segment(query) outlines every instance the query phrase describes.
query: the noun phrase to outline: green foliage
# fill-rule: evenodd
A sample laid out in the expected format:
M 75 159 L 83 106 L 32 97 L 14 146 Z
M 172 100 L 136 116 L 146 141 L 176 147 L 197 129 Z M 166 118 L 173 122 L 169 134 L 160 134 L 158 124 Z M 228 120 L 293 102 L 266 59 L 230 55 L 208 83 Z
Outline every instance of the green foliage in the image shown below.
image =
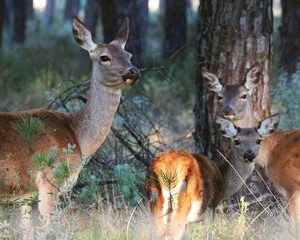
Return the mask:
M 36 170 L 42 170 L 48 166 L 51 166 L 57 158 L 57 152 L 58 150 L 56 146 L 51 146 L 49 152 L 37 152 L 33 154 L 31 158 L 33 162 L 33 165 Z
M 39 200 L 38 199 L 38 192 L 32 192 L 30 197 L 23 199 L 21 203 L 21 207 L 23 205 L 27 205 L 31 207 L 32 207 L 36 206 Z
M 80 174 L 80 180 L 84 182 L 84 186 L 81 190 L 79 196 L 80 202 L 86 204 L 91 204 L 97 200 L 99 190 L 100 186 L 98 183 L 98 180 L 96 176 L 90 173 L 87 169 L 83 169 Z
M 69 177 L 72 171 L 72 167 L 69 163 L 63 162 L 59 162 L 55 167 L 53 170 L 54 180 L 55 178 L 56 183 L 60 186 L 62 186 L 67 178 Z
M 274 84 L 272 93 L 273 107 L 273 112 L 279 112 L 281 116 L 279 127 L 283 130 L 293 129 L 300 128 L 300 111 L 299 113 L 300 105 L 299 97 L 300 87 L 300 68 L 289 78 L 286 73 L 281 73 L 278 78 L 277 82 Z
M 132 205 L 136 205 L 140 198 L 140 196 L 138 193 L 138 189 L 136 175 L 131 169 L 129 165 L 126 163 L 124 164 L 119 164 L 114 167 L 114 174 L 116 178 L 119 183 L 121 190 L 126 200 Z
M 42 119 L 41 119 L 37 117 L 28 116 L 24 116 L 14 122 L 12 128 L 18 133 L 25 143 L 26 147 L 31 147 L 33 143 L 39 136 L 41 132 L 44 127 L 44 123 L 43 123 Z

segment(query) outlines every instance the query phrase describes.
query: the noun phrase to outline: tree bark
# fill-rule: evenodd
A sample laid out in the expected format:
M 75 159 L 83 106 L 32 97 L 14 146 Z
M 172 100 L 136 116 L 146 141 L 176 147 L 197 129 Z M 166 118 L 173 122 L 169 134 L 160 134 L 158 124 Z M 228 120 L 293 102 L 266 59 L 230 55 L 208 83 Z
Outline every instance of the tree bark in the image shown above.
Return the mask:
M 56 0 L 47 0 L 47 2 L 45 10 L 43 14 L 43 24 L 44 26 L 48 26 L 52 24 L 54 20 L 55 1 Z
M 186 43 L 187 21 L 187 17 L 186 13 L 187 7 L 187 0 L 175 0 L 177 1 L 169 0 L 165 0 L 165 14 L 164 27 L 164 31 L 165 37 L 164 35 L 163 53 L 163 57 L 166 58 L 170 57 L 172 54 Z
M 290 74 L 294 73 L 297 69 L 297 65 L 300 61 L 300 25 L 299 27 L 300 19 L 300 0 L 281 0 L 282 11 L 281 26 L 279 29 L 280 37 L 280 67 L 284 70 Z
M 76 15 L 77 16 L 80 9 L 80 0 L 66 0 L 64 12 L 64 19 L 67 20 L 71 20 L 74 15 Z
M 29 20 L 33 20 L 34 18 L 34 11 L 33 4 L 33 0 L 27 0 L 27 8 L 26 6 L 27 10 L 27 17 Z
M 115 0 L 117 9 L 118 26 L 120 26 L 126 17 L 129 17 L 130 23 L 130 32 L 128 41 L 126 45 L 126 49 L 134 56 L 132 61 L 135 65 L 140 66 L 144 53 L 145 49 L 147 36 L 148 18 L 148 0 Z
M 104 42 L 109 42 L 113 40 L 116 34 L 118 28 L 117 19 L 117 11 L 115 1 L 107 0 L 100 0 L 100 5 L 101 17 L 103 29 Z
M 26 0 L 13 0 L 14 21 L 13 26 L 13 42 L 18 43 L 24 43 L 26 36 L 26 29 L 27 11 L 27 7 Z
M 270 108 L 269 91 L 271 75 L 272 35 L 273 18 L 272 13 L 272 0 L 261 0 L 243 1 L 235 0 L 231 1 L 213 0 L 202 0 L 199 9 L 199 30 L 200 36 L 198 44 L 199 67 L 199 71 L 196 83 L 195 124 L 195 131 L 194 135 L 196 147 L 199 151 L 210 156 L 215 155 L 215 150 L 219 149 L 223 152 L 225 156 L 228 151 L 228 145 L 223 143 L 222 139 L 215 126 L 214 121 L 217 111 L 217 103 L 214 94 L 207 92 L 206 82 L 200 73 L 200 69 L 204 67 L 219 76 L 223 84 L 240 84 L 244 81 L 246 72 L 251 66 L 257 63 L 262 67 L 263 71 L 259 73 L 259 84 L 253 92 L 253 110 L 257 119 L 260 120 L 270 114 Z M 259 183 L 258 191 L 262 189 L 264 184 L 256 177 L 255 182 Z M 213 160 L 218 161 L 222 160 L 218 158 Z
M 98 19 L 99 13 L 100 1 L 98 0 L 88 0 L 85 7 L 85 17 L 84 22 L 88 28 L 91 32 L 93 39 L 97 38 L 96 37 L 96 30 Z
M 1 50 L 2 42 L 2 35 L 4 23 L 5 15 L 5 0 L 0 0 L 0 48 Z

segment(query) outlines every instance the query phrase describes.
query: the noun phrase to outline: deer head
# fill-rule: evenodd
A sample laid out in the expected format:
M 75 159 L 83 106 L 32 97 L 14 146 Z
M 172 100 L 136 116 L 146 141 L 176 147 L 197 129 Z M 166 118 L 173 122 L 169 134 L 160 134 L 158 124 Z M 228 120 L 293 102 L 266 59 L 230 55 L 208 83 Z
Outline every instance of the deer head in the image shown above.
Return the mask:
M 140 77 L 140 71 L 136 67 L 131 64 L 131 59 L 132 55 L 124 50 L 125 45 L 128 38 L 129 30 L 129 21 L 127 17 L 124 22 L 120 28 L 114 40 L 108 44 L 104 44 L 96 43 L 93 40 L 90 32 L 87 28 L 77 17 L 73 17 L 73 32 L 74 38 L 79 46 L 89 52 L 90 57 L 93 63 L 93 74 L 102 74 L 102 78 L 95 76 L 95 77 L 100 80 L 99 84 L 102 84 L 110 88 L 119 89 L 123 86 L 127 84 L 131 84 L 137 81 Z
M 223 85 L 218 77 L 214 74 L 209 72 L 205 69 L 202 69 L 202 76 L 207 79 L 208 85 L 208 89 L 216 93 L 217 94 L 218 108 L 218 113 L 223 116 L 229 119 L 234 120 L 240 120 L 244 118 L 247 114 L 248 109 L 247 105 L 252 104 L 251 94 L 253 90 L 257 85 L 259 80 L 257 76 L 259 70 L 258 66 L 254 65 L 253 67 L 248 70 L 245 76 L 243 83 L 241 84 Z
M 250 163 L 255 159 L 258 154 L 260 145 L 262 141 L 263 137 L 269 135 L 275 131 L 278 125 L 280 118 L 279 114 L 275 114 L 263 120 L 257 128 L 240 128 L 234 125 L 234 124 L 231 120 L 221 117 L 217 117 L 216 123 L 220 124 L 220 131 L 222 135 L 226 137 L 231 139 L 234 143 L 234 150 L 237 158 L 242 159 Z

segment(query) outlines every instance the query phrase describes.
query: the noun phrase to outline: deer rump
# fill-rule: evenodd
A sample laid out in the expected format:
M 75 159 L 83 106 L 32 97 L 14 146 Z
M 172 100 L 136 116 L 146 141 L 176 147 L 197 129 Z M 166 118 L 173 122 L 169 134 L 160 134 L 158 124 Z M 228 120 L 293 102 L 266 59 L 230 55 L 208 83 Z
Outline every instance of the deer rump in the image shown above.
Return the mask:
M 146 183 L 147 196 L 150 201 L 150 209 L 158 226 L 160 232 L 164 232 L 169 231 L 174 233 L 176 228 L 184 228 L 188 222 L 195 222 L 201 220 L 202 215 L 208 207 L 214 208 L 213 200 L 218 193 L 222 188 L 222 178 L 218 169 L 212 161 L 208 160 L 205 156 L 201 155 L 191 154 L 185 151 L 168 151 L 157 155 L 153 162 L 149 168 Z

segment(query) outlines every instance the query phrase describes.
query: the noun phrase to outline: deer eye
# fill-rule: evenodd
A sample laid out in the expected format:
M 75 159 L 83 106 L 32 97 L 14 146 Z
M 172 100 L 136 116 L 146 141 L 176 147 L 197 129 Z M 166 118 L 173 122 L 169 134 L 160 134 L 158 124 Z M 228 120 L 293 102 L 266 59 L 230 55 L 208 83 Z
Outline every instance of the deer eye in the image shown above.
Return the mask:
M 242 96 L 241 94 L 241 99 L 246 99 L 247 98 L 247 94 L 243 94 Z
M 262 139 L 258 139 L 256 142 L 256 144 L 260 145 L 262 141 Z
M 100 57 L 101 61 L 104 62 L 110 61 L 109 57 L 105 55 L 104 55 Z
M 239 145 L 242 143 L 238 140 L 234 140 L 234 144 L 238 146 Z

